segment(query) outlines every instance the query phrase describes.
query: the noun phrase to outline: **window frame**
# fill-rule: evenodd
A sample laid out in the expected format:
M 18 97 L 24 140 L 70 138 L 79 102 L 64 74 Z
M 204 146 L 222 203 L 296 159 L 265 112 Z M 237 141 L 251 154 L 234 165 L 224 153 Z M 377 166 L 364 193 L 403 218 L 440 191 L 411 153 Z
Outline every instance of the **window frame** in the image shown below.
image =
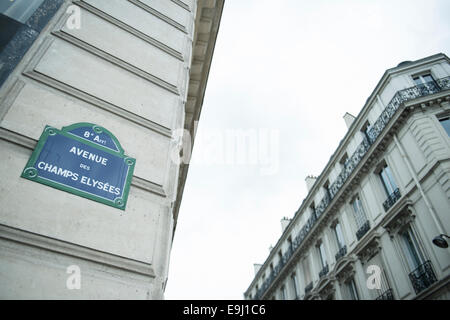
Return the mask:
M 319 257 L 320 265 L 322 269 L 326 267 L 328 264 L 326 253 L 325 245 L 323 241 L 323 239 L 317 246 L 318 253 Z
M 358 230 L 368 221 L 368 217 L 365 210 L 360 194 L 358 193 L 353 196 L 351 202 L 350 200 L 350 205 L 354 222 L 355 222 L 356 230 Z M 358 199 L 359 205 L 360 206 L 356 206 L 361 210 L 355 210 L 355 208 L 354 204 Z
M 398 184 L 390 167 L 387 163 L 384 163 L 384 164 L 381 168 L 378 173 L 378 175 L 381 181 L 383 187 L 388 197 L 394 193 L 396 189 L 400 189 L 399 188 Z M 388 190 L 391 189 L 393 190 Z
M 296 273 L 292 273 L 290 279 L 291 277 L 291 283 L 293 284 L 293 288 L 295 296 L 295 297 L 299 297 L 300 295 L 299 287 L 298 285 L 298 281 Z
M 338 219 L 333 227 L 333 231 L 334 233 L 338 251 L 345 246 L 346 246 L 346 243 L 342 226 L 339 220 Z M 340 243 L 339 237 L 338 235 L 337 228 L 339 225 L 340 232 L 342 239 L 342 243 Z
M 411 223 L 409 223 L 401 229 L 398 233 L 398 239 L 400 247 L 407 269 L 408 273 L 412 272 L 419 266 L 428 260 L 426 253 L 424 250 L 419 237 L 418 236 Z M 413 245 L 417 255 L 418 259 L 418 264 L 416 265 L 409 263 L 413 260 L 406 243 L 404 237 L 405 231 L 411 236 L 412 234 Z
M 347 300 L 361 300 L 358 290 L 354 277 L 352 276 L 344 283 L 346 290 L 346 296 Z
M 443 132 L 447 134 L 448 138 L 450 138 L 450 114 L 445 115 L 437 116 L 436 117 L 440 127 L 443 131 Z M 448 121 L 449 121 L 449 123 L 448 132 L 446 128 L 442 123 L 443 120 Z
M 16 26 L 16 30 L 10 34 L 0 51 L 0 64 L 4 64 L 0 71 L 0 89 L 2 89 L 7 80 L 14 70 L 18 65 L 44 29 L 50 22 L 63 5 L 66 6 L 71 5 L 64 0 L 44 0 L 40 5 L 26 21 L 26 22 Z M 2 18 L 10 16 L 2 14 Z M 10 19 L 13 21 L 18 21 L 14 19 Z

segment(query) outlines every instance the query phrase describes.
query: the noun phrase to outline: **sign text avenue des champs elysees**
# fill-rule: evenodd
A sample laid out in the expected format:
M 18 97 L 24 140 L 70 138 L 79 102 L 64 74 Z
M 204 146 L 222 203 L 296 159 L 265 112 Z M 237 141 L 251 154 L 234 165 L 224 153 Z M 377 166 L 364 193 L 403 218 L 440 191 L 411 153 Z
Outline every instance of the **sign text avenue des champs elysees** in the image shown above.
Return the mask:
M 22 173 L 21 177 L 43 184 L 120 209 L 125 210 L 136 159 L 126 156 L 119 142 L 114 135 L 102 127 L 89 123 L 77 123 L 59 130 L 47 125 L 44 130 L 29 160 Z

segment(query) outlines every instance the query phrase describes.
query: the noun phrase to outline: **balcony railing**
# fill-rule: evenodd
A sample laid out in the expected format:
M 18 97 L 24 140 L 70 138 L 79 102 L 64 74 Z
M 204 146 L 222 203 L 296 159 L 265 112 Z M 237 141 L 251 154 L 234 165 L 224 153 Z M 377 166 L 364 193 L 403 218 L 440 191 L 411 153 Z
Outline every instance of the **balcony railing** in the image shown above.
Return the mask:
M 306 295 L 310 292 L 312 291 L 313 287 L 313 282 L 310 282 L 305 288 L 305 295 Z
M 393 292 L 394 291 L 390 288 L 384 292 L 377 297 L 376 300 L 394 300 Z
M 254 299 L 259 300 L 270 286 L 272 282 L 277 276 L 294 252 L 302 243 L 335 196 L 339 191 L 353 172 L 374 142 L 375 142 L 396 112 L 402 103 L 421 97 L 450 89 L 450 77 L 446 77 L 428 83 L 398 91 L 391 100 L 368 132 L 368 136 L 364 137 L 362 141 L 348 161 L 346 166 L 341 172 L 333 183 L 329 186 L 329 191 L 320 202 L 316 209 L 316 214 L 311 217 L 299 232 L 293 241 L 291 249 L 285 255 L 277 268 L 274 269 L 258 291 Z
M 370 225 L 369 221 L 366 221 L 358 230 L 356 233 L 357 240 L 359 241 L 370 229 Z
M 434 272 L 430 261 L 427 261 L 421 265 L 416 269 L 409 274 L 409 277 L 416 293 L 417 294 L 421 292 L 429 287 L 438 280 L 437 279 Z
M 401 198 L 401 196 L 400 192 L 398 188 L 396 188 L 393 193 L 389 195 L 387 199 L 383 204 L 383 206 L 386 213 L 397 201 L 397 200 Z
M 345 244 L 344 246 L 342 246 L 336 254 L 335 256 L 336 262 L 340 260 L 342 258 L 347 254 L 347 248 Z
M 327 265 L 329 264 L 325 265 L 319 273 L 319 278 L 322 278 L 327 275 L 329 271 L 329 266 Z

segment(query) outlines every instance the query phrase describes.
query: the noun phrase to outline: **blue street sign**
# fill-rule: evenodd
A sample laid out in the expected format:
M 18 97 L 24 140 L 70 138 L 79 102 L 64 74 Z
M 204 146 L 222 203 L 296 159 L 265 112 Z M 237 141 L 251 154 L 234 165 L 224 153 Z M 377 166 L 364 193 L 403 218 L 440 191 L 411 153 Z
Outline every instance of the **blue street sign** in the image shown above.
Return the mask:
M 71 193 L 125 210 L 127 199 L 136 160 L 126 156 L 118 141 L 110 132 L 103 128 L 90 123 L 78 123 L 60 130 L 47 126 L 42 134 L 37 146 L 29 160 L 23 172 L 22 177 L 54 187 Z

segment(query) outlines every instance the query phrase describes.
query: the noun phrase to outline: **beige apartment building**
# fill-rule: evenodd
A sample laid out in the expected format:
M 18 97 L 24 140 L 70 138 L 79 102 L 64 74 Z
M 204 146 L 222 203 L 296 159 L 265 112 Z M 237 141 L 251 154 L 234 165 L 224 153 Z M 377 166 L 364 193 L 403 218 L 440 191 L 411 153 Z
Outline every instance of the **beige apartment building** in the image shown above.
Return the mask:
M 442 53 L 415 61 L 406 61 L 386 71 L 356 118 L 348 113 L 344 116 L 348 131 L 320 175 L 307 177 L 308 194 L 292 219 L 282 219 L 282 234 L 264 263 L 255 265 L 255 277 L 244 294 L 244 299 L 296 299 L 300 300 L 323 299 L 450 299 L 450 250 L 446 244 L 450 229 L 450 59 Z
M 0 166 L 0 299 L 163 299 L 167 281 L 171 247 L 188 169 L 188 165 L 171 160 L 179 152 L 180 138 L 176 133 L 185 128 L 194 137 L 194 122 L 199 120 L 224 2 L 219 0 L 16 0 L 0 2 L 2 32 L 0 55 L 0 147 L 2 158 Z M 62 159 L 69 156 L 57 147 L 62 140 L 54 140 L 56 145 L 40 144 L 44 136 L 49 141 L 58 137 L 72 141 L 81 124 L 99 133 L 98 140 L 106 144 L 106 139 L 115 146 L 117 152 L 96 146 L 96 141 L 77 136 L 77 147 L 69 152 L 85 158 L 78 169 L 86 176 L 78 180 L 86 187 L 99 186 L 94 195 L 72 186 L 60 187 L 56 180 L 38 175 L 39 170 L 64 178 L 72 177 L 73 184 L 80 176 L 62 167 L 57 168 L 41 160 L 32 168 L 23 169 L 33 161 L 35 153 L 41 147 Z M 110 181 L 95 182 L 96 176 L 88 163 L 97 162 L 105 166 L 114 159 L 128 160 L 127 180 L 120 180 L 124 187 L 114 187 Z M 100 200 L 99 191 L 123 197 Z M 82 145 L 102 153 L 103 157 L 82 149 Z M 107 174 L 118 173 L 112 169 Z

